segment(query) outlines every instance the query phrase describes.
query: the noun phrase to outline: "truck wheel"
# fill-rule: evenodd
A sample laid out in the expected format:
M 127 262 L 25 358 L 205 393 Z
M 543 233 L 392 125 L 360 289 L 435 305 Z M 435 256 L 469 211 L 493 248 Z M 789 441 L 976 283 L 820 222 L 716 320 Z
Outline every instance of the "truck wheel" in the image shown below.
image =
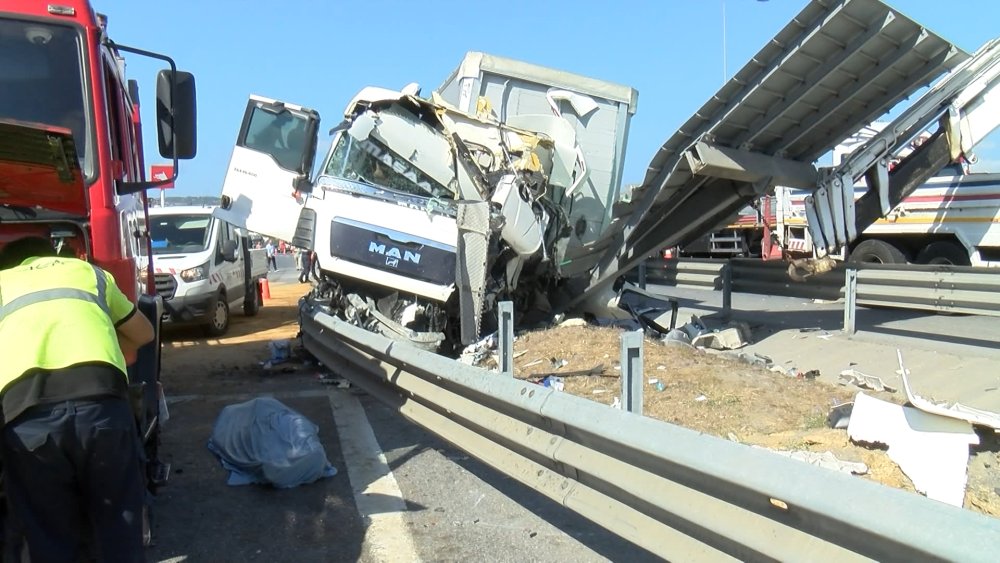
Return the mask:
M 229 323 L 229 307 L 224 293 L 220 293 L 213 312 L 206 327 L 206 331 L 209 336 L 221 336 L 227 332 Z
M 887 242 L 876 239 L 870 239 L 862 242 L 850 253 L 849 262 L 856 263 L 904 264 L 908 262 L 904 253 L 895 246 Z
M 246 316 L 253 316 L 257 315 L 260 309 L 262 301 L 261 289 L 259 283 L 253 283 L 252 289 L 248 293 L 243 302 L 243 311 Z
M 972 265 L 968 254 L 959 244 L 949 241 L 937 241 L 931 243 L 926 246 L 918 253 L 916 261 L 919 264 L 937 264 L 963 266 L 967 266 Z

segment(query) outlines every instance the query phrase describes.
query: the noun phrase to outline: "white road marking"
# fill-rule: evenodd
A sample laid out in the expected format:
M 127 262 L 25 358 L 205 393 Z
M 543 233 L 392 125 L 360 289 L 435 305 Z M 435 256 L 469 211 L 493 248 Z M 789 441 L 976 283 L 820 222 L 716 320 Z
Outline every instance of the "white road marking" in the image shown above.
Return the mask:
M 359 401 L 350 393 L 336 389 L 330 389 L 329 396 L 345 462 L 359 513 L 366 524 L 365 542 L 372 556 L 378 561 L 393 562 L 408 562 L 419 561 L 410 532 L 403 517 L 407 509 L 400 490 Z

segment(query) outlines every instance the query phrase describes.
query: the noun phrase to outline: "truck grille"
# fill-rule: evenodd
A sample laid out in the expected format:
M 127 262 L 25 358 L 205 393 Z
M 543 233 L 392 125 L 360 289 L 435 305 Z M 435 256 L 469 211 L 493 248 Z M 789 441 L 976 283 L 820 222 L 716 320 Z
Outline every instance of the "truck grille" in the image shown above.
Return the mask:
M 161 296 L 164 299 L 169 299 L 174 296 L 177 286 L 175 278 L 170 274 L 154 274 L 157 294 Z

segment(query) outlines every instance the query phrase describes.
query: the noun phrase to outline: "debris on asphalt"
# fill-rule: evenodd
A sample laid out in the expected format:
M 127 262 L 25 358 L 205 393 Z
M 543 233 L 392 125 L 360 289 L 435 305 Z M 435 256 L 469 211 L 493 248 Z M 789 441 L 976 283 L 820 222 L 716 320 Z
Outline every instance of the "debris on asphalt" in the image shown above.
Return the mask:
M 897 349 L 898 360 L 905 393 L 910 404 L 924 412 L 965 421 L 972 424 L 989 427 L 995 430 L 1000 430 L 1000 414 L 966 406 L 956 402 L 950 405 L 943 403 L 935 404 L 912 391 L 907 378 L 908 370 L 904 367 L 901 352 Z
M 291 359 L 291 345 L 289 339 L 272 340 L 268 344 L 270 355 L 269 359 L 259 364 L 264 368 L 268 370 L 277 365 L 287 362 Z
M 837 429 L 846 429 L 849 424 L 854 402 L 848 402 L 836 405 L 832 408 L 827 417 L 827 425 L 832 428 Z
M 667 331 L 661 339 L 664 343 L 675 344 L 689 344 L 695 347 L 718 350 L 732 350 L 741 348 L 752 342 L 752 333 L 750 327 L 746 322 L 738 321 L 730 321 L 724 325 L 714 327 L 696 315 L 692 315 L 689 322 L 678 328 Z
M 778 450 L 757 446 L 753 446 L 758 448 L 765 449 L 774 453 L 820 467 L 844 473 L 862 475 L 868 473 L 868 467 L 865 463 L 845 461 L 838 459 L 832 452 L 828 451 L 822 453 L 803 450 Z
M 738 349 L 743 347 L 750 343 L 751 339 L 751 335 L 749 327 L 746 323 L 740 322 L 731 322 L 729 326 L 709 332 L 704 332 L 691 339 L 691 344 L 696 347 L 702 347 L 720 350 L 729 350 Z
M 881 378 L 863 373 L 855 369 L 851 368 L 841 372 L 839 378 L 839 383 L 842 385 L 852 384 L 859 387 L 881 392 L 886 391 L 892 393 L 896 392 L 897 389 L 884 383 Z
M 329 385 L 333 385 L 341 389 L 349 389 L 351 385 L 350 381 L 342 377 L 329 373 L 322 372 L 317 375 L 317 377 L 322 384 Z
M 859 392 L 855 399 L 847 430 L 849 438 L 856 442 L 884 444 L 888 446 L 887 454 L 911 480 L 916 490 L 935 500 L 962 507 L 965 496 L 970 445 L 979 444 L 979 438 L 968 422 L 886 402 Z
M 710 349 L 705 349 L 705 352 L 732 360 L 762 367 L 769 370 L 774 364 L 773 359 L 767 356 L 754 352 L 721 351 Z

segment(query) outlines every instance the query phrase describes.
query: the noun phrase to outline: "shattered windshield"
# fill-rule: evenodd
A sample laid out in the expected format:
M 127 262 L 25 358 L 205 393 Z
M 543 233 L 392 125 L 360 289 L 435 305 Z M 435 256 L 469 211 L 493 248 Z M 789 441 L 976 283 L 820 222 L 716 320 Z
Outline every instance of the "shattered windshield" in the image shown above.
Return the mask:
M 166 215 L 150 216 L 149 232 L 153 254 L 161 254 L 197 253 L 208 249 L 211 216 L 202 214 Z
M 82 35 L 73 27 L 0 18 L 0 119 L 13 120 L 66 128 L 72 132 L 81 167 L 87 179 L 94 178 L 94 161 L 88 142 L 89 118 L 85 109 L 85 90 L 81 62 Z
M 347 134 L 341 134 L 338 139 L 325 169 L 324 174 L 370 184 L 408 194 L 426 197 L 453 198 L 453 192 L 423 172 L 412 163 L 395 153 L 374 137 L 360 141 Z

